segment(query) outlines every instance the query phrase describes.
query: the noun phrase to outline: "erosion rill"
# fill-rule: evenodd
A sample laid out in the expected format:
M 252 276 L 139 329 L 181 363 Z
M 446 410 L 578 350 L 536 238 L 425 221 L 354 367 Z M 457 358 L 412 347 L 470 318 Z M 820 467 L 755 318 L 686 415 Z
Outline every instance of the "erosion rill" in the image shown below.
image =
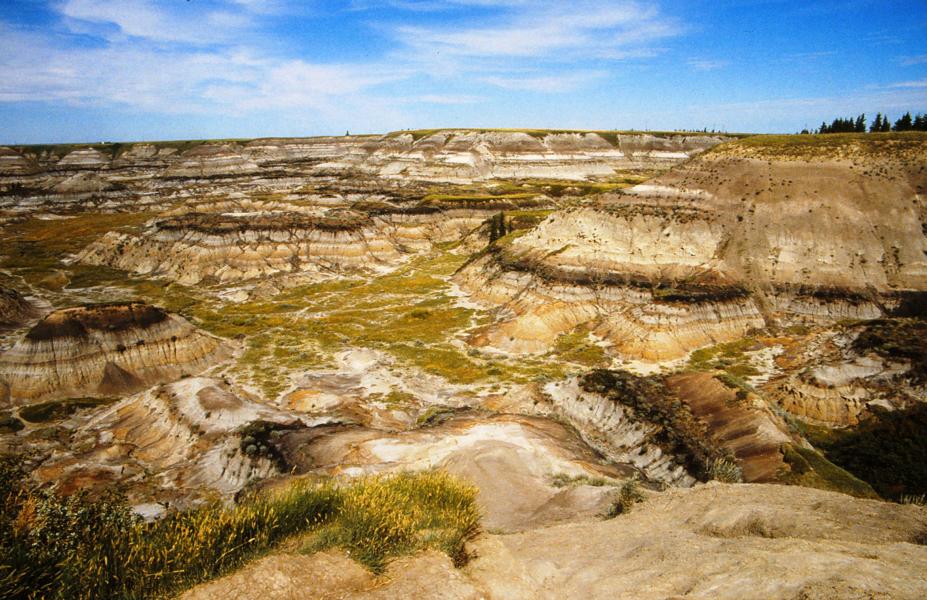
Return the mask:
M 265 553 L 265 558 L 187 592 L 185 597 L 255 596 L 534 597 L 550 594 L 601 597 L 603 588 L 632 597 L 741 597 L 749 587 L 766 598 L 925 597 L 927 586 L 911 574 L 927 570 L 923 494 L 927 494 L 927 325 L 927 136 L 917 133 L 787 136 L 730 136 L 678 133 L 446 129 L 359 136 L 0 147 L 0 451 L 3 457 L 0 533 L 45 535 L 33 514 L 106 514 L 107 538 L 57 560 L 60 569 L 147 574 L 143 597 L 177 593 Z M 11 572 L 49 581 L 34 542 Z M 144 554 L 158 538 L 201 540 L 180 552 Z

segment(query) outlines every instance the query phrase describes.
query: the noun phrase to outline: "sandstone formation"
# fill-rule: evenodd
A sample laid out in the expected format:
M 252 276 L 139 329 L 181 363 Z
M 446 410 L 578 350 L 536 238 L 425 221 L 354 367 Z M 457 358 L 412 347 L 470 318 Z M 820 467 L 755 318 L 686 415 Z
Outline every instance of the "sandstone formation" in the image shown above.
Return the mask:
M 767 323 L 877 317 L 881 314 L 919 310 L 927 287 L 927 208 L 919 197 L 927 188 L 927 141 L 914 135 L 896 140 L 863 140 L 843 146 L 810 146 L 810 156 L 799 159 L 763 136 L 723 145 L 647 183 L 601 200 L 599 206 L 556 213 L 527 234 L 497 245 L 458 274 L 460 285 L 489 306 L 501 306 L 504 318 L 474 338 L 474 343 L 519 352 L 537 352 L 547 349 L 557 336 L 579 325 L 588 326 L 626 355 L 652 360 L 674 359 L 697 347 L 735 339 Z
M 776 481 L 783 471 L 789 469 L 783 461 L 782 446 L 794 441 L 788 434 L 788 428 L 781 418 L 773 414 L 762 399 L 745 393 L 739 394 L 708 373 L 684 373 L 671 376 L 666 381 L 667 389 L 681 399 L 696 418 L 705 423 L 708 433 L 716 444 L 730 451 L 741 469 L 743 481 L 750 483 Z
M 45 317 L 8 351 L 0 355 L 0 379 L 7 385 L 14 405 L 58 398 L 96 396 L 120 396 L 157 383 L 200 372 L 227 356 L 228 348 L 220 340 L 198 330 L 181 317 L 169 314 L 156 307 L 140 303 L 92 305 L 56 310 Z
M 400 132 L 384 135 L 304 138 L 273 138 L 234 142 L 173 142 L 55 146 L 0 147 L 0 208 L 20 213 L 44 209 L 84 211 L 93 208 L 111 210 L 138 210 L 145 207 L 163 208 L 164 200 L 175 201 L 198 197 L 198 193 L 220 194 L 283 192 L 297 191 L 308 183 L 326 185 L 348 178 L 355 188 L 365 180 L 377 181 L 375 188 L 406 187 L 418 182 L 464 183 L 510 178 L 607 179 L 627 170 L 664 170 L 725 140 L 719 136 L 674 134 L 631 134 L 580 132 L 438 130 L 431 132 Z
M 921 320 L 888 319 L 860 323 L 822 334 L 816 342 L 806 346 L 802 356 L 782 358 L 799 363 L 797 367 L 771 381 L 763 388 L 767 398 L 792 414 L 814 423 L 837 427 L 854 426 L 877 410 L 896 410 L 909 407 L 925 399 L 924 356 L 924 324 Z
M 568 429 L 556 423 L 537 418 L 513 416 L 484 417 L 465 415 L 449 419 L 436 426 L 405 432 L 388 432 L 359 427 L 333 426 L 294 431 L 283 435 L 280 442 L 286 462 L 299 473 L 325 474 L 353 477 L 365 474 L 389 472 L 398 469 L 413 471 L 440 468 L 471 482 L 480 490 L 478 500 L 486 527 L 511 531 L 598 514 L 606 509 L 612 487 L 583 485 L 583 481 L 596 477 L 616 477 L 633 473 L 626 465 L 606 466 Z M 554 480 L 557 476 L 577 481 L 578 485 L 557 487 Z
M 35 471 L 34 476 L 39 482 L 55 482 L 60 489 L 67 490 L 119 482 L 126 486 L 131 499 L 142 513 L 158 509 L 155 501 L 168 501 L 172 504 L 187 505 L 199 498 L 208 498 L 217 494 L 228 500 L 251 480 L 278 475 L 284 470 L 276 454 L 255 437 L 275 429 L 287 430 L 328 422 L 325 418 L 302 421 L 291 413 L 244 399 L 220 380 L 201 377 L 191 377 L 150 389 L 98 410 L 74 432 L 77 451 L 58 452 Z
M 434 244 L 461 239 L 501 209 L 548 207 L 550 202 L 542 198 L 511 200 L 502 199 L 467 202 L 426 201 L 410 206 L 368 200 L 351 203 L 342 208 L 309 207 L 281 202 L 228 201 L 199 206 L 199 212 L 182 212 L 155 219 L 140 233 L 111 232 L 82 251 L 76 259 L 87 264 L 105 265 L 141 274 L 167 278 L 185 284 L 194 284 L 204 281 L 224 283 L 260 278 L 282 273 L 367 273 L 393 268 L 406 260 L 411 253 L 430 250 Z

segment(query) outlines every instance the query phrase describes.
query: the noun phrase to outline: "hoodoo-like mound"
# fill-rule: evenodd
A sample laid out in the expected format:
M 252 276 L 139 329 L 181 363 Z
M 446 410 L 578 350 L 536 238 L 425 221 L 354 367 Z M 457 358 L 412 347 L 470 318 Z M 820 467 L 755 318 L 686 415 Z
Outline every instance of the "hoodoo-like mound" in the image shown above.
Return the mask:
M 625 354 L 652 360 L 673 359 L 699 346 L 734 339 L 769 322 L 802 319 L 872 318 L 886 313 L 914 311 L 927 287 L 927 207 L 920 198 L 927 189 L 927 137 L 919 134 L 848 138 L 823 142 L 794 135 L 785 143 L 776 138 L 750 138 L 721 146 L 648 183 L 602 199 L 599 206 L 555 214 L 526 235 L 503 242 L 462 271 L 457 280 L 479 300 L 508 308 L 513 316 L 484 331 L 474 342 L 510 350 L 531 352 L 546 349 L 558 335 L 584 323 Z
M 0 287 L 0 328 L 20 325 L 34 315 L 34 307 L 16 290 Z
M 141 303 L 91 305 L 58 310 L 46 316 L 8 351 L 0 355 L 0 379 L 8 386 L 13 404 L 21 404 L 54 398 L 123 395 L 156 383 L 199 372 L 223 358 L 228 350 L 220 340 L 198 330 L 181 317 L 169 314 L 159 308 Z

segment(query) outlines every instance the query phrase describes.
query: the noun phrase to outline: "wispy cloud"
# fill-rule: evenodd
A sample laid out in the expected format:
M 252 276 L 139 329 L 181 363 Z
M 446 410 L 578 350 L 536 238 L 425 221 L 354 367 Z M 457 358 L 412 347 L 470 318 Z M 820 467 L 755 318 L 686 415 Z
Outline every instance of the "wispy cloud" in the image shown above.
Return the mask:
M 922 55 L 910 56 L 901 58 L 900 63 L 905 66 L 910 66 L 922 64 L 927 64 L 927 54 L 920 54 Z
M 563 93 L 570 92 L 594 80 L 605 76 L 605 72 L 597 71 L 587 71 L 583 72 L 532 76 L 490 76 L 480 77 L 479 81 L 508 90 L 519 90 L 550 93 Z
M 691 59 L 686 62 L 690 67 L 697 71 L 712 71 L 721 69 L 725 67 L 729 64 L 729 61 L 723 60 L 695 59 Z
M 927 88 L 927 78 L 924 79 L 909 81 L 900 82 L 889 85 L 890 88 Z
M 605 3 L 565 3 L 537 2 L 528 10 L 503 11 L 495 20 L 468 25 L 400 26 L 394 29 L 394 35 L 405 46 L 423 55 L 438 54 L 463 57 L 526 58 L 551 58 L 561 52 L 573 57 L 579 56 L 605 58 L 618 57 L 649 43 L 678 34 L 680 29 L 675 23 L 661 15 L 653 6 L 633 2 Z M 523 4 L 508 2 L 484 2 L 488 5 L 511 8 Z
M 173 5 L 173 10 L 164 10 L 164 4 L 147 0 L 122 0 L 115 2 L 104 0 L 66 0 L 60 6 L 60 12 L 69 26 L 76 31 L 85 32 L 92 31 L 110 40 L 116 40 L 122 37 L 138 38 L 159 42 L 177 42 L 202 46 L 214 43 L 234 41 L 237 35 L 253 23 L 247 11 L 231 10 L 237 5 L 230 5 L 224 8 L 204 8 L 201 4 L 180 2 Z M 260 4 L 246 0 L 243 4 Z M 88 30 L 89 26 L 96 26 L 96 30 Z

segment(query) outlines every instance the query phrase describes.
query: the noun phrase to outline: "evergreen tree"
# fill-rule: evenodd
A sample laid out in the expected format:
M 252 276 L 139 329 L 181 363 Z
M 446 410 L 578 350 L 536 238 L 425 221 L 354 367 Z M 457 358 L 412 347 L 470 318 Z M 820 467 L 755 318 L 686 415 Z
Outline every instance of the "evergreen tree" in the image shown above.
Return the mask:
M 895 122 L 894 131 L 910 131 L 913 126 L 913 120 L 910 112 L 908 112 Z
M 870 126 L 869 130 L 872 134 L 872 132 L 880 132 L 882 127 L 882 116 L 881 112 L 878 112 L 874 120 Z
M 891 131 L 891 122 L 887 115 L 886 114 L 883 118 L 881 132 L 887 132 Z
M 855 132 L 860 133 L 864 133 L 866 130 L 866 117 L 865 113 L 861 113 L 857 118 L 854 125 Z
M 916 131 L 927 131 L 927 115 L 918 114 L 915 118 L 913 124 L 913 129 Z

